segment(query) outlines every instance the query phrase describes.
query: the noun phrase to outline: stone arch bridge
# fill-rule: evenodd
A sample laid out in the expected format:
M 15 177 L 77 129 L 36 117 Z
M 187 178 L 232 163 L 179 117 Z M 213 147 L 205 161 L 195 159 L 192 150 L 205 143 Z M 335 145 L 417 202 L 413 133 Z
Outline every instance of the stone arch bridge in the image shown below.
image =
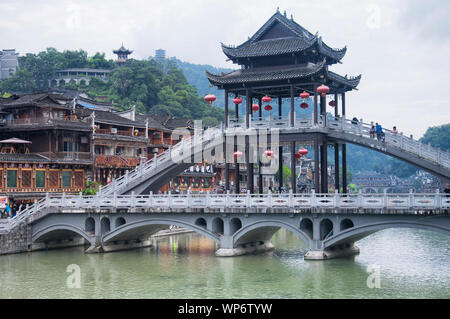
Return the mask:
M 113 196 L 109 198 L 96 196 L 86 197 L 79 196 L 47 197 L 26 211 L 27 216 L 21 215 L 31 226 L 31 247 L 50 247 L 59 243 L 83 239 L 90 245 L 87 252 L 104 252 L 151 245 L 148 237 L 158 231 L 174 225 L 189 229 L 216 242 L 220 248 L 215 253 L 219 256 L 234 256 L 273 248 L 270 239 L 281 228 L 291 231 L 306 243 L 309 249 L 304 258 L 309 259 L 325 259 L 354 254 L 358 252 L 355 242 L 379 230 L 401 227 L 423 229 L 450 235 L 450 198 L 438 193 L 425 195 L 411 194 L 385 194 L 381 195 L 365 194 L 350 195 L 342 194 L 269 194 L 262 195 L 233 195 L 229 194 L 179 195 L 131 195 Z

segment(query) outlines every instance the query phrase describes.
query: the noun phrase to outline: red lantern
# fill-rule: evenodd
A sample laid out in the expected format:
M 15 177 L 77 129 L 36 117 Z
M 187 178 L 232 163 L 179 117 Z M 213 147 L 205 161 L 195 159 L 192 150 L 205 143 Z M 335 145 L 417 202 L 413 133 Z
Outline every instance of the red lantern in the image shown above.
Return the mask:
M 263 108 L 267 111 L 271 111 L 273 109 L 271 105 L 267 105 Z
M 194 177 L 191 181 L 193 184 L 195 181 Z
M 309 105 L 307 104 L 309 103 L 304 103 L 306 102 L 302 103 L 301 102 L 300 107 L 303 109 L 307 109 Z
M 236 157 L 240 157 L 244 154 L 240 151 L 236 151 L 235 153 L 234 151 L 234 156 Z
M 327 86 L 323 84 L 317 88 L 317 92 L 323 97 L 324 97 L 330 92 L 330 88 Z
M 302 155 L 297 153 L 296 155 L 295 153 L 295 157 L 297 160 L 301 159 Z
M 212 102 L 214 102 L 216 100 L 216 96 L 212 94 L 209 94 L 205 96 L 204 100 L 208 102 L 210 103 L 208 104 L 212 104 Z
M 309 154 L 308 153 L 308 150 L 306 149 L 299 149 L 298 154 L 302 156 L 305 155 Z
M 241 104 L 243 100 L 239 97 L 236 97 L 233 101 L 234 104 Z
M 204 179 L 201 179 L 201 183 L 204 183 Z
M 266 150 L 264 153 L 264 154 L 268 159 L 272 159 L 271 158 L 274 154 L 275 153 L 271 150 Z
M 181 179 L 181 183 L 184 183 L 185 182 L 184 179 Z
M 259 110 L 259 105 L 255 104 L 252 106 L 253 113 L 254 112 L 255 112 Z
M 270 103 L 272 99 L 270 98 L 272 97 L 270 97 L 266 95 L 266 96 L 263 97 L 262 100 L 264 103 Z
M 334 107 L 336 106 L 336 102 L 333 100 L 329 102 L 329 106 Z
M 300 97 L 304 99 L 306 99 L 310 97 L 310 94 L 308 92 L 304 91 L 304 92 L 300 94 Z

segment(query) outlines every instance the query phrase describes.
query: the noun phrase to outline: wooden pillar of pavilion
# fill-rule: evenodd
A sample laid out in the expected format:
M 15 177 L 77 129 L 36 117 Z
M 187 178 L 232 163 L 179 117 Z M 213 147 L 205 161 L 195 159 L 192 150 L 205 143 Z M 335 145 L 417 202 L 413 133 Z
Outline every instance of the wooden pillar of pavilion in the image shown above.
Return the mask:
M 238 121 L 239 118 L 239 104 L 236 103 L 235 106 L 235 116 Z M 239 97 L 238 96 L 238 94 L 235 94 L 235 98 Z
M 226 155 L 227 157 L 226 146 L 226 134 L 224 135 L 223 144 L 223 157 L 225 168 L 225 190 L 228 191 L 230 190 L 230 166 L 227 160 Z M 228 90 L 225 90 L 225 128 L 228 128 L 229 120 L 229 109 L 228 111 L 229 105 L 228 106 L 229 101 L 229 97 Z
M 321 192 L 324 193 L 328 193 L 328 169 L 327 146 L 327 140 L 326 137 L 321 146 L 321 153 L 320 151 L 321 157 Z M 326 102 L 326 96 L 320 96 L 320 115 L 321 113 L 323 123 L 325 124 L 327 123 Z
M 283 185 L 283 148 L 280 144 L 279 149 L 279 167 L 278 171 L 279 189 L 279 193 L 281 193 Z
M 278 116 L 281 117 L 282 115 L 282 98 L 283 97 L 279 96 L 278 101 Z
M 318 122 L 318 100 L 317 85 L 315 85 L 314 88 L 314 124 L 317 124 Z
M 229 117 L 228 102 L 228 90 L 225 90 L 225 95 L 224 93 L 225 97 L 225 128 L 228 128 Z
M 340 188 L 339 171 L 339 145 L 338 143 L 334 143 L 334 148 L 335 172 L 335 191 L 336 189 L 339 193 L 340 192 Z M 339 105 L 338 104 L 338 94 L 336 93 L 334 94 L 335 108 L 335 117 L 338 117 L 339 114 L 338 109 Z
M 261 194 L 263 193 L 263 180 L 261 164 L 260 155 L 261 157 L 261 152 L 263 151 L 260 147 L 259 134 L 257 134 L 257 151 L 258 171 L 258 193 Z M 262 120 L 262 97 L 259 97 L 258 99 L 259 111 L 259 119 Z
M 236 194 L 240 194 L 240 192 L 239 171 L 240 169 L 237 156 L 235 156 L 233 155 L 235 167 L 235 192 Z M 234 136 L 234 152 L 238 151 L 237 150 L 237 136 Z
M 314 142 L 314 183 L 315 191 L 316 193 L 320 193 L 320 176 L 319 157 L 319 143 L 318 138 L 316 135 Z
M 291 99 L 290 108 L 290 126 L 293 127 L 294 127 L 294 122 L 295 116 L 294 111 L 294 86 L 292 83 L 290 86 L 290 101 Z
M 259 97 L 258 100 L 259 110 L 259 114 L 258 112 L 259 116 L 259 119 L 262 120 L 262 97 Z
M 235 157 L 233 154 L 234 165 L 235 173 L 235 177 L 234 181 L 235 185 L 235 190 L 236 194 L 239 194 L 241 191 L 239 183 L 239 164 L 237 161 L 236 155 Z M 234 106 L 234 110 L 236 117 L 236 121 L 240 122 L 239 121 L 239 104 L 235 103 Z M 237 150 L 237 136 L 233 137 L 234 141 L 234 148 L 233 148 L 236 153 Z M 235 97 L 236 99 L 238 96 L 238 94 L 236 94 Z
M 278 179 L 279 181 L 279 192 L 280 194 L 283 186 L 283 149 L 281 145 L 279 145 L 279 151 L 278 149 L 279 159 Z M 278 98 L 278 116 L 281 117 L 282 115 L 282 98 L 280 95 Z
M 250 126 L 250 122 L 251 108 L 251 99 L 249 90 L 247 88 L 246 93 L 246 103 L 245 122 L 247 130 Z
M 296 153 L 295 151 L 296 145 L 295 141 L 292 141 L 291 144 L 291 189 L 293 193 L 296 193 L 297 189 L 296 176 Z
M 347 193 L 347 172 L 346 149 L 346 145 L 344 142 L 342 145 L 342 179 L 343 193 Z M 343 92 L 342 95 L 342 116 L 345 117 L 345 92 Z
M 245 159 L 247 175 L 247 191 L 250 191 L 250 193 L 254 193 L 254 188 L 253 186 L 254 182 L 254 178 L 253 163 L 250 163 L 250 152 L 249 137 L 247 134 L 245 137 Z M 250 126 L 250 115 L 252 111 L 252 102 L 253 98 L 250 94 L 249 90 L 247 88 L 246 93 L 246 97 L 247 97 L 246 101 L 247 107 L 246 128 L 248 129 Z

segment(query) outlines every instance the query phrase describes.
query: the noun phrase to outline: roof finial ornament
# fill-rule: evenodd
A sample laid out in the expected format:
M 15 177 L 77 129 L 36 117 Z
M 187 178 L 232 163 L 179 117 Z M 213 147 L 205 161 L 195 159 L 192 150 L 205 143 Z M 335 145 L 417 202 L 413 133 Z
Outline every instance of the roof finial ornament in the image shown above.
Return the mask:
M 286 17 L 286 10 L 284 10 L 284 17 Z
M 292 22 L 294 19 L 293 18 L 293 14 L 291 14 L 291 18 Z
M 277 12 L 279 12 L 279 6 L 277 6 Z

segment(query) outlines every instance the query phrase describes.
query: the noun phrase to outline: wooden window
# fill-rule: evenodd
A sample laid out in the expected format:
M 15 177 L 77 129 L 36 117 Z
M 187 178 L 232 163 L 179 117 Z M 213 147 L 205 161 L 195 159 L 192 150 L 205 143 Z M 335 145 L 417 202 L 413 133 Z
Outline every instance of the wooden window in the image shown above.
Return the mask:
M 29 188 L 33 187 L 32 186 L 32 171 L 30 170 L 22 170 L 22 187 Z
M 45 188 L 45 171 L 43 170 L 37 170 L 36 173 L 35 178 L 36 176 L 36 188 Z
M 10 188 L 16 188 L 17 186 L 17 170 L 7 170 L 7 187 Z
M 80 187 L 80 188 L 84 186 L 84 184 L 83 171 L 75 171 L 74 174 L 74 187 Z
M 62 174 L 62 187 L 65 188 L 70 188 L 71 186 L 71 171 L 63 171 Z
M 59 185 L 59 180 L 58 182 L 59 175 L 59 171 L 57 170 L 51 170 L 53 171 L 49 171 L 49 187 L 58 187 Z

